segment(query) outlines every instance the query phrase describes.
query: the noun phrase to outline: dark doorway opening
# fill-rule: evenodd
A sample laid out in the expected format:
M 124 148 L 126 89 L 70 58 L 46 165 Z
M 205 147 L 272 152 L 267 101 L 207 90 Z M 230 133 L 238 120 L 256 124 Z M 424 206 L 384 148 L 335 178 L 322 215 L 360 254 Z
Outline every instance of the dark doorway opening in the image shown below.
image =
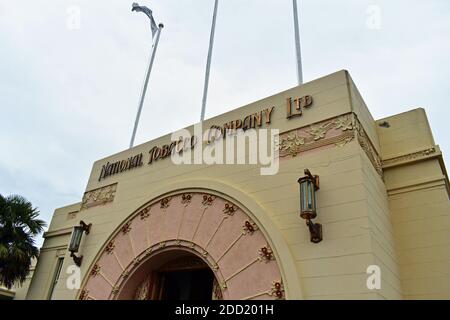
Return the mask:
M 162 290 L 161 300 L 212 300 L 214 274 L 208 267 L 203 269 L 165 272 L 161 274 Z

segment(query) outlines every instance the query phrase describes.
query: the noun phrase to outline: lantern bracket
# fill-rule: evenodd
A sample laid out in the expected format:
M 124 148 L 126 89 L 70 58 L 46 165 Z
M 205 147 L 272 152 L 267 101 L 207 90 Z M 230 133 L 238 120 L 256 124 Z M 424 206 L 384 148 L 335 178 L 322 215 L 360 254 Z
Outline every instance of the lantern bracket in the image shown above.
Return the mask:
M 306 175 L 311 179 L 314 184 L 315 189 L 316 191 L 319 190 L 319 176 L 317 175 L 312 175 L 308 168 L 304 170 L 305 175 Z
M 72 257 L 76 266 L 80 267 L 83 259 L 83 256 L 82 255 L 80 256 L 79 257 L 74 254 L 74 252 L 71 252 L 70 257 Z
M 91 230 L 92 223 L 87 224 L 83 221 L 81 219 L 80 223 L 80 227 L 81 225 L 82 229 L 86 234 L 87 236 L 90 232 L 90 228 Z
M 74 253 L 78 251 L 79 243 L 76 245 L 76 249 L 71 249 L 69 246 L 70 256 L 71 257 L 72 257 L 75 264 L 76 265 L 79 267 L 80 267 L 83 259 L 83 256 L 82 255 L 78 256 Z M 85 232 L 87 236 L 90 232 L 92 225 L 92 223 L 86 224 L 85 222 L 81 220 L 79 223 L 79 227 L 77 227 L 81 229 L 81 234 L 84 232 Z M 80 237 L 80 242 L 81 240 L 81 236 Z
M 307 227 L 308 226 L 310 233 L 310 241 L 313 243 L 318 243 L 322 241 L 322 225 L 319 223 L 314 223 L 310 220 L 307 220 L 306 223 Z

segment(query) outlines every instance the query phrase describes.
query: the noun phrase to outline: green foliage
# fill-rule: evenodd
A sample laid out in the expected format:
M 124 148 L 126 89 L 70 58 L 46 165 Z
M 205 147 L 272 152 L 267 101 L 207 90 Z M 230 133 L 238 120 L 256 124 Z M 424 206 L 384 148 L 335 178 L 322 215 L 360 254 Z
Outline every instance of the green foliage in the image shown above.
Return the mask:
M 35 244 L 34 238 L 41 233 L 46 225 L 44 221 L 37 219 L 39 212 L 37 208 L 33 208 L 31 203 L 24 198 L 18 195 L 13 195 L 4 197 L 0 194 L 0 284 L 10 288 L 17 282 L 22 283 L 28 275 L 32 259 L 38 257 L 39 251 Z

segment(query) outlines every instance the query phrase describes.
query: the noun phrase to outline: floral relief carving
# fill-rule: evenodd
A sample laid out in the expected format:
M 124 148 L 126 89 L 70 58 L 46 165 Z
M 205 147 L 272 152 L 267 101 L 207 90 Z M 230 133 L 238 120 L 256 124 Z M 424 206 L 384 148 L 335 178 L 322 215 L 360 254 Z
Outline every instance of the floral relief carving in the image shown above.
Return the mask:
M 113 251 L 115 247 L 115 245 L 114 240 L 111 240 L 108 244 L 105 249 L 106 253 L 111 254 Z
M 145 207 L 145 208 L 141 210 L 140 214 L 140 218 L 141 220 L 145 220 L 150 216 L 150 212 L 151 206 L 149 206 Z
M 308 127 L 299 128 L 292 131 L 280 134 L 279 153 L 279 157 L 294 157 L 304 152 L 327 146 L 343 147 L 356 139 L 361 147 L 366 153 L 375 169 L 380 176 L 383 176 L 382 165 L 386 165 L 398 161 L 407 160 L 408 156 L 404 160 L 403 156 L 399 159 L 393 160 L 389 159 L 382 163 L 380 157 L 358 120 L 355 114 L 349 113 L 337 117 L 323 122 L 312 124 Z M 420 152 L 418 155 L 410 155 L 413 156 L 420 156 Z
M 268 262 L 275 259 L 274 256 L 272 249 L 268 246 L 265 246 L 259 249 L 259 255 L 262 260 Z
M 85 289 L 83 289 L 80 294 L 79 299 L 80 300 L 88 300 L 89 290 Z
M 254 222 L 250 220 L 246 220 L 243 227 L 244 232 L 248 234 L 252 234 L 259 229 L 255 222 Z
M 272 286 L 270 291 L 270 295 L 274 296 L 278 299 L 283 299 L 284 297 L 284 287 L 281 281 L 274 281 L 272 284 Z
M 353 119 L 352 117 L 348 115 L 343 115 L 345 116 L 338 117 L 335 121 L 334 119 L 335 128 L 337 129 L 341 129 L 342 131 L 353 130 Z
M 203 197 L 202 204 L 205 205 L 209 206 L 212 205 L 213 201 L 215 200 L 215 196 L 206 194 L 204 194 Z
M 181 203 L 185 205 L 186 206 L 190 204 L 193 196 L 191 193 L 184 193 L 186 194 L 182 194 L 182 198 Z
M 305 138 L 299 136 L 294 132 L 290 132 L 286 137 L 281 139 L 281 143 L 279 147 L 279 150 L 285 152 L 294 157 L 299 153 L 300 153 L 300 146 L 305 144 Z
M 97 264 L 95 264 L 91 270 L 90 275 L 94 277 L 98 275 L 100 271 L 101 267 Z
M 122 227 L 121 230 L 124 235 L 128 233 L 131 229 L 131 221 L 126 222 Z
M 329 145 L 343 146 L 352 141 L 354 137 L 354 117 L 352 114 L 348 114 L 323 122 L 313 124 L 308 127 L 300 128 L 293 131 L 281 134 L 280 142 L 279 145 L 280 157 L 294 157 L 303 152 Z
M 427 149 L 412 153 L 388 159 L 382 161 L 382 165 L 384 166 L 388 166 L 394 164 L 406 161 L 409 161 L 422 158 L 430 155 L 436 153 L 436 148 L 430 148 L 428 149 Z
M 82 202 L 80 210 L 87 209 L 96 206 L 105 204 L 113 201 L 114 199 L 117 187 L 117 183 L 86 192 L 83 196 Z
M 312 125 L 310 126 L 309 133 L 313 138 L 316 141 L 320 139 L 324 138 L 328 130 L 329 124 L 330 123 L 325 123 L 327 124 L 322 124 Z
M 167 197 L 162 199 L 161 199 L 160 203 L 160 207 L 161 209 L 165 209 L 169 207 L 170 206 L 170 202 L 172 198 L 173 197 Z
M 223 213 L 230 216 L 234 215 L 234 214 L 237 210 L 238 209 L 235 205 L 227 203 L 226 203 L 223 210 Z
M 383 176 L 383 172 L 381 160 L 378 154 L 370 141 L 370 140 L 359 122 L 356 122 L 356 128 L 358 137 L 358 141 L 361 147 L 365 152 L 378 174 L 382 177 Z

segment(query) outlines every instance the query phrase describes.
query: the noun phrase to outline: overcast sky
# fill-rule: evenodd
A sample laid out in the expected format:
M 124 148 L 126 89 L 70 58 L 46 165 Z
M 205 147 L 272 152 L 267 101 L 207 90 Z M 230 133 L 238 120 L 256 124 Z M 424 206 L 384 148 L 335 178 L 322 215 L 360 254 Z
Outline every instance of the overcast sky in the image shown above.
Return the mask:
M 46 0 L 11 1 L 0 0 L 0 195 L 22 194 L 40 209 L 43 219 L 49 222 L 55 208 L 80 201 L 94 161 L 122 150 L 128 146 L 149 53 L 151 37 L 148 19 L 141 13 L 131 13 L 132 0 L 88 0 L 84 1 Z M 436 140 L 447 159 L 450 155 L 449 127 L 450 79 L 450 0 L 299 0 L 301 37 L 305 82 L 345 68 L 349 71 L 373 115 L 377 119 L 421 106 L 425 108 Z M 206 117 L 214 116 L 296 85 L 292 0 L 221 0 L 219 8 Z M 141 0 L 140 4 L 152 8 L 156 20 L 164 25 L 136 140 L 138 144 L 198 122 L 200 112 L 204 72 L 214 0 Z

